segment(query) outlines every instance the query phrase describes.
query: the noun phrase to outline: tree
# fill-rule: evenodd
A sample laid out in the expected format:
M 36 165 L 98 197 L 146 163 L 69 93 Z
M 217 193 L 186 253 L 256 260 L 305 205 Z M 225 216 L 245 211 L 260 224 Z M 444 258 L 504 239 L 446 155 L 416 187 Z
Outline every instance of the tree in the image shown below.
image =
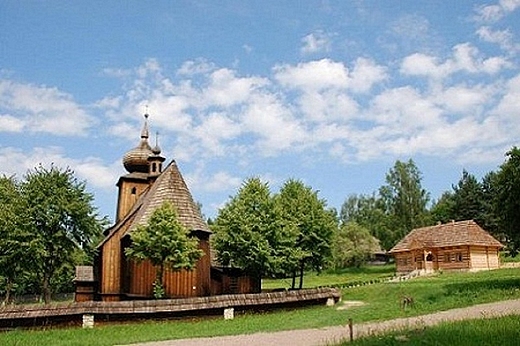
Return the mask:
M 164 294 L 163 285 L 163 279 L 164 269 L 179 270 L 184 269 L 189 270 L 193 269 L 199 258 L 203 255 L 203 251 L 199 249 L 198 240 L 190 236 L 189 230 L 180 223 L 174 206 L 170 202 L 166 202 L 156 209 L 155 209 L 146 225 L 139 225 L 131 234 L 132 245 L 125 249 L 125 253 L 128 257 L 139 261 L 150 260 L 151 264 L 156 267 L 156 279 L 154 283 L 154 294 L 156 298 L 162 298 Z
M 429 201 L 429 194 L 421 185 L 422 178 L 421 173 L 411 158 L 408 162 L 402 162 L 397 160 L 394 166 L 386 175 L 386 185 L 382 186 L 379 191 L 385 211 L 391 217 L 394 231 L 391 235 L 391 243 L 395 244 L 400 239 L 410 231 L 415 228 L 426 225 L 430 222 L 428 212 L 426 207 Z
M 40 166 L 28 172 L 21 186 L 22 194 L 26 208 L 24 215 L 28 224 L 28 229 L 32 237 L 35 251 L 32 261 L 40 278 L 42 292 L 45 303 L 50 303 L 52 290 L 50 284 L 59 270 L 64 264 L 73 262 L 75 250 L 88 248 L 94 246 L 93 242 L 102 232 L 105 221 L 99 218 L 96 209 L 92 206 L 93 196 L 86 191 L 86 185 L 75 178 L 73 171 L 69 169 L 61 170 L 53 166 L 49 169 Z
M 471 174 L 464 170 L 463 169 L 462 176 L 457 185 L 453 187 L 453 220 L 467 220 L 472 219 L 476 221 L 477 223 L 482 224 L 482 217 L 484 213 L 484 207 L 483 203 L 484 195 L 482 184 Z
M 430 210 L 432 221 L 437 222 L 446 223 L 452 220 L 458 219 L 454 215 L 454 200 L 453 193 L 449 191 L 445 191 L 438 200 L 434 202 Z
M 383 200 L 374 194 L 370 195 L 354 195 L 349 196 L 342 205 L 340 215 L 340 222 L 343 224 L 354 222 L 366 229 L 368 229 L 375 238 L 380 239 L 382 247 L 388 250 L 394 245 L 392 233 L 392 220 L 389 214 L 386 213 Z
M 326 209 L 326 204 L 325 200 L 319 199 L 317 192 L 313 191 L 310 186 L 305 186 L 301 181 L 292 179 L 285 182 L 278 195 L 275 196 L 276 203 L 281 210 L 283 222 L 286 228 L 295 228 L 297 236 L 296 243 L 293 245 L 296 251 L 295 257 L 291 259 L 290 263 L 297 263 L 297 268 L 293 267 L 288 269 L 292 272 L 292 288 L 295 288 L 295 283 L 296 271 L 299 270 L 300 276 L 299 288 L 303 288 L 303 275 L 305 267 L 319 271 L 331 255 L 331 249 L 330 245 L 333 235 L 337 228 L 337 222 L 333 212 Z
M 280 212 L 271 195 L 269 186 L 258 178 L 250 178 L 243 183 L 236 196 L 232 197 L 219 212 L 212 228 L 214 235 L 212 239 L 214 247 L 217 253 L 217 258 L 223 265 L 240 268 L 246 273 L 259 280 L 265 275 L 280 275 L 294 265 L 294 260 L 298 258 L 298 250 L 294 246 L 298 237 L 295 227 L 285 227 L 280 216 Z
M 338 269 L 348 267 L 359 267 L 368 261 L 373 254 L 380 249 L 378 240 L 371 235 L 368 229 L 361 226 L 354 222 L 348 222 L 341 225 L 333 240 L 333 252 L 332 263 L 334 268 Z
M 25 209 L 20 191 L 19 184 L 15 181 L 14 177 L 6 177 L 4 176 L 0 178 L 0 272 L 0 276 L 3 280 L 5 296 L 3 304 L 9 303 L 14 287 L 22 277 L 27 269 L 28 265 L 28 261 L 31 257 L 31 241 L 23 215 Z
M 494 179 L 495 193 L 495 213 L 497 216 L 499 225 L 507 237 L 510 247 L 510 251 L 513 255 L 517 254 L 520 248 L 520 157 L 520 148 L 514 147 L 506 153 L 507 159 L 500 167 Z

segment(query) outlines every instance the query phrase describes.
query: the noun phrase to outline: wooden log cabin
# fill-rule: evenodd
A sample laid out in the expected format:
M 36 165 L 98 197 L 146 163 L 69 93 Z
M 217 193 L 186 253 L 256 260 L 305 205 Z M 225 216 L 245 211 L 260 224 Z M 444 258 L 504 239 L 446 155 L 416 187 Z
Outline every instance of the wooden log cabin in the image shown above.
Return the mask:
M 105 231 L 105 237 L 98 247 L 98 255 L 95 265 L 99 290 L 97 298 L 106 301 L 116 301 L 130 299 L 146 299 L 154 297 L 152 284 L 155 279 L 155 269 L 149 261 L 137 262 L 126 258 L 124 250 L 131 245 L 131 233 L 138 225 L 145 224 L 155 209 L 167 201 L 172 203 L 176 208 L 180 222 L 190 230 L 192 236 L 199 239 L 199 248 L 205 253 L 198 261 L 194 269 L 177 271 L 165 270 L 163 282 L 166 296 L 170 298 L 203 296 L 222 293 L 251 293 L 260 291 L 260 285 L 239 271 L 222 271 L 212 257 L 209 240 L 211 233 L 181 174 L 175 161 L 171 161 L 163 170 L 164 159 L 157 144 L 153 149 L 148 142 L 149 132 L 147 122 L 148 116 L 146 114 L 139 145 L 125 154 L 123 158 L 123 164 L 128 174 L 121 176 L 117 184 L 119 191 L 115 224 Z M 236 285 L 237 281 L 244 284 Z
M 450 270 L 473 271 L 496 269 L 500 267 L 499 250 L 504 246 L 472 220 L 461 221 L 414 229 L 392 248 L 389 253 L 394 256 L 396 264 L 396 272 L 401 275 L 416 271 L 432 272 L 438 270 Z

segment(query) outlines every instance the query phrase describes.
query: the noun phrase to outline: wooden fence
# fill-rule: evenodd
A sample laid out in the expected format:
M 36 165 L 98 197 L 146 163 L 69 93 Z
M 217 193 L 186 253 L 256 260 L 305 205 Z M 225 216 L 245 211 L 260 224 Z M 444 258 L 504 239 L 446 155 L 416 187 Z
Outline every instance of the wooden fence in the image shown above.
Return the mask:
M 8 306 L 0 308 L 0 329 L 7 329 L 22 327 L 37 327 L 53 325 L 81 325 L 86 316 L 92 316 L 96 322 L 102 322 L 156 318 L 176 318 L 186 316 L 198 316 L 222 314 L 225 309 L 232 308 L 239 311 L 244 310 L 263 310 L 284 307 L 295 307 L 304 305 L 337 302 L 340 298 L 340 290 L 332 288 L 317 288 L 311 289 L 253 294 L 238 294 L 178 299 L 125 301 L 117 302 L 104 302 L 98 301 L 75 303 L 40 305 L 20 305 Z

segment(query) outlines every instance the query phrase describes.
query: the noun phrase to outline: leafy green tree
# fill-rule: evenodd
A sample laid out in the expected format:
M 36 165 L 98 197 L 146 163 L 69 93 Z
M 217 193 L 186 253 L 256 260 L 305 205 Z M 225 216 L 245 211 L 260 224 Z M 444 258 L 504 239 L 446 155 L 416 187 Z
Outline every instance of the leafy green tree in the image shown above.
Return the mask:
M 445 191 L 438 200 L 434 202 L 430 210 L 431 216 L 433 222 L 438 222 L 445 223 L 458 218 L 454 218 L 454 201 L 453 192 Z
M 180 223 L 174 206 L 170 202 L 165 202 L 153 212 L 147 224 L 138 226 L 131 234 L 132 245 L 125 249 L 125 254 L 130 258 L 140 261 L 149 260 L 156 268 L 156 280 L 154 284 L 154 291 L 156 298 L 160 298 L 164 295 L 163 284 L 163 279 L 164 269 L 179 270 L 183 269 L 190 270 L 194 268 L 199 258 L 203 255 L 203 251 L 199 249 L 198 240 L 190 236 L 189 230 Z
M 421 186 L 422 175 L 412 159 L 407 162 L 402 162 L 397 160 L 394 166 L 386 175 L 386 185 L 382 186 L 379 191 L 383 204 L 384 209 L 388 215 L 392 218 L 392 227 L 394 231 L 390 236 L 390 242 L 394 244 L 410 231 L 415 228 L 423 226 L 431 222 L 430 221 L 427 205 L 429 201 L 429 193 Z
M 325 264 L 331 254 L 331 245 L 332 237 L 337 228 L 337 222 L 334 214 L 331 210 L 327 210 L 325 200 L 319 198 L 317 192 L 312 190 L 312 188 L 304 185 L 301 181 L 292 179 L 285 182 L 280 191 L 275 197 L 276 204 L 281 209 L 282 217 L 286 230 L 295 228 L 297 236 L 296 243 L 293 244 L 295 252 L 294 257 L 289 262 L 294 265 L 289 270 L 293 273 L 292 288 L 295 288 L 296 271 L 299 270 L 300 277 L 299 288 L 303 288 L 303 276 L 305 268 L 313 269 L 319 271 Z M 298 267 L 294 267 L 295 261 Z
M 495 190 L 495 212 L 498 218 L 499 225 L 507 237 L 511 253 L 516 256 L 520 248 L 520 148 L 514 147 L 506 153 L 507 159 L 500 167 L 494 180 Z
M 41 289 L 45 303 L 49 303 L 51 298 L 51 280 L 55 279 L 59 269 L 67 263 L 74 263 L 74 254 L 77 249 L 86 249 L 94 246 L 93 241 L 99 238 L 105 224 L 104 219 L 100 219 L 95 208 L 92 204 L 93 196 L 86 191 L 86 185 L 75 178 L 73 171 L 69 169 L 61 170 L 53 166 L 49 169 L 40 166 L 28 172 L 21 186 L 22 194 L 26 208 L 23 214 L 28 222 L 28 229 L 32 237 L 32 247 L 34 251 L 32 262 L 41 282 Z
M 16 285 L 21 283 L 25 273 L 29 267 L 28 263 L 31 258 L 31 238 L 23 214 L 26 209 L 20 192 L 19 185 L 13 177 L 6 177 L 4 176 L 0 178 L 0 276 L 2 279 L 2 285 L 4 293 L 4 304 L 10 302 L 12 293 Z
M 343 223 L 335 234 L 333 242 L 333 251 L 332 264 L 335 269 L 339 269 L 347 267 L 359 267 L 364 264 L 370 259 L 374 252 L 378 251 L 380 248 L 378 240 L 372 236 L 368 229 L 353 222 L 349 222 L 347 223 Z
M 483 194 L 482 201 L 483 213 L 480 218 L 481 226 L 487 231 L 503 242 L 506 238 L 505 233 L 501 229 L 499 222 L 499 217 L 495 210 L 495 204 L 497 193 L 497 186 L 496 182 L 497 172 L 489 172 L 483 177 L 481 185 Z
M 482 221 L 482 217 L 484 213 L 484 207 L 483 203 L 484 195 L 483 189 L 481 183 L 471 174 L 464 170 L 463 170 L 461 178 L 456 186 L 453 186 L 453 219 L 456 220 L 467 220 L 472 219 L 481 225 Z
M 340 222 L 344 224 L 353 222 L 369 230 L 372 235 L 381 241 L 381 246 L 386 249 L 390 249 L 393 245 L 393 239 L 392 235 L 393 231 L 392 219 L 390 215 L 386 213 L 383 200 L 374 194 L 370 195 L 356 195 L 354 194 L 347 197 L 341 208 L 340 217 Z
M 245 272 L 259 280 L 265 275 L 281 275 L 298 262 L 299 250 L 294 246 L 298 235 L 295 227 L 284 225 L 281 216 L 281 211 L 276 205 L 270 191 L 269 186 L 258 178 L 250 178 L 244 182 L 238 193 L 227 202 L 224 207 L 220 209 L 212 228 L 214 235 L 212 239 L 219 260 L 222 265 L 240 268 Z

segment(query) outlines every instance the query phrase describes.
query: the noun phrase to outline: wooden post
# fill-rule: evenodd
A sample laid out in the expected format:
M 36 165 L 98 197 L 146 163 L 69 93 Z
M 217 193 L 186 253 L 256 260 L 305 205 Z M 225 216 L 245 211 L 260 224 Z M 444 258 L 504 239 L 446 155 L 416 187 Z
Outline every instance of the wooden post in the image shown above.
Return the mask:
M 349 332 L 350 341 L 352 342 L 353 340 L 353 322 L 352 318 L 349 318 L 348 322 Z

